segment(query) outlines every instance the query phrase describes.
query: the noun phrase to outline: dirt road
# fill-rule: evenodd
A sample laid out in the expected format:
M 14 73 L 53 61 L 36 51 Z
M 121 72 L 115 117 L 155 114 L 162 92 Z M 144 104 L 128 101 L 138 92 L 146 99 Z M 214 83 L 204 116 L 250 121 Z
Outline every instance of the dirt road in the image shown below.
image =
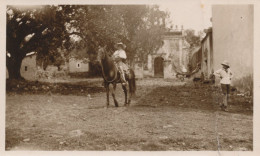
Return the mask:
M 30 88 L 26 90 L 16 90 L 10 86 L 6 99 L 6 150 L 121 150 L 125 151 L 132 150 L 142 151 L 165 150 L 179 151 L 204 150 L 232 150 L 253 150 L 253 105 L 249 98 L 244 96 L 238 96 L 236 92 L 231 98 L 229 112 L 224 112 L 220 111 L 218 106 L 220 94 L 219 88 L 205 84 L 201 85 L 195 85 L 191 83 L 176 82 L 176 80 L 155 79 L 137 80 L 138 87 L 136 95 L 130 107 L 123 107 L 123 94 L 120 85 L 117 89 L 117 97 L 121 107 L 115 108 L 111 100 L 111 104 L 109 108 L 105 109 L 105 93 L 99 81 L 94 83 L 82 84 L 70 84 L 59 90 L 59 86 L 54 89 L 45 84 L 44 92 L 35 88 L 36 92 L 31 92 Z

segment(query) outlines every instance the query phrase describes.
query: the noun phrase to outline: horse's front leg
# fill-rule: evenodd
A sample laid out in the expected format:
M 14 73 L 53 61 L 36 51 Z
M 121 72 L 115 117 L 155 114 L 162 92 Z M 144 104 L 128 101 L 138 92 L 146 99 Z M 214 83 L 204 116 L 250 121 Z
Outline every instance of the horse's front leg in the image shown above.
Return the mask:
M 109 106 L 109 83 L 104 83 L 104 85 L 106 89 L 107 100 L 106 105 L 107 109 Z
M 128 105 L 127 98 L 127 87 L 124 85 L 122 85 L 123 90 L 125 95 L 125 101 L 124 105 L 127 106 Z
M 130 105 L 132 96 L 132 93 L 129 93 L 128 102 L 127 101 L 128 107 Z
M 118 107 L 118 102 L 115 97 L 115 93 L 116 87 L 117 84 L 115 83 L 113 83 L 112 96 L 113 97 L 115 106 Z

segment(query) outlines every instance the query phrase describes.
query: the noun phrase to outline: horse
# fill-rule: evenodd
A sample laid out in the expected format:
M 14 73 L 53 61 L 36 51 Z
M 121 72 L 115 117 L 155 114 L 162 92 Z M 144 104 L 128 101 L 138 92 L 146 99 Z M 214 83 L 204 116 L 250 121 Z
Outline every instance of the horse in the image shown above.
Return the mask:
M 100 47 L 99 46 L 97 59 L 101 66 L 103 79 L 104 79 L 104 86 L 106 90 L 107 101 L 106 105 L 108 108 L 109 104 L 109 90 L 110 92 L 109 85 L 112 84 L 112 86 L 113 86 L 111 91 L 115 106 L 116 107 L 118 107 L 118 101 L 116 100 L 115 93 L 117 83 L 122 83 L 121 81 L 120 74 L 118 70 L 112 57 L 108 56 L 107 51 L 106 53 L 105 47 Z M 129 106 L 131 101 L 132 96 L 135 94 L 136 88 L 135 74 L 133 70 L 131 68 L 128 75 L 127 73 L 125 77 L 125 78 L 127 82 L 127 85 L 122 85 L 123 90 L 125 97 L 125 101 L 124 106 Z M 128 95 L 128 89 L 126 88 L 129 88 L 129 98 L 127 97 Z

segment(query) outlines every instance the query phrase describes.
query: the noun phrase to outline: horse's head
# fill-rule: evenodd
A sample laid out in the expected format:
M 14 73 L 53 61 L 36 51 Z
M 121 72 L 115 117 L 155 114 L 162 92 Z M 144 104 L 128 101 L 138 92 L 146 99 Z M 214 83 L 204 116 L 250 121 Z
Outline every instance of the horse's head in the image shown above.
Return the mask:
M 105 57 L 106 54 L 105 49 L 104 47 L 99 47 L 97 51 L 97 60 L 100 64 L 101 62 Z
M 106 50 L 106 47 L 99 47 L 97 51 L 97 60 L 102 69 L 102 73 L 105 80 L 108 81 L 112 80 L 114 81 L 117 77 L 117 71 L 113 58 L 109 56 Z
M 97 61 L 100 63 L 105 60 L 108 61 L 114 60 L 109 56 L 108 52 L 109 53 L 111 53 L 106 51 L 106 46 L 104 47 L 99 47 L 97 51 Z

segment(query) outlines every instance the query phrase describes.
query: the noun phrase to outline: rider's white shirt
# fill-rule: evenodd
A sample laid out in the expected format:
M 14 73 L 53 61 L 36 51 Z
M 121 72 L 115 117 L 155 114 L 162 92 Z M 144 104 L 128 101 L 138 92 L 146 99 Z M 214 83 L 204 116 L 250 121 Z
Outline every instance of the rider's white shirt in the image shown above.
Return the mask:
M 116 50 L 113 55 L 115 58 L 119 57 L 123 59 L 126 59 L 127 58 L 126 53 L 124 50 L 120 49 L 121 50 Z

